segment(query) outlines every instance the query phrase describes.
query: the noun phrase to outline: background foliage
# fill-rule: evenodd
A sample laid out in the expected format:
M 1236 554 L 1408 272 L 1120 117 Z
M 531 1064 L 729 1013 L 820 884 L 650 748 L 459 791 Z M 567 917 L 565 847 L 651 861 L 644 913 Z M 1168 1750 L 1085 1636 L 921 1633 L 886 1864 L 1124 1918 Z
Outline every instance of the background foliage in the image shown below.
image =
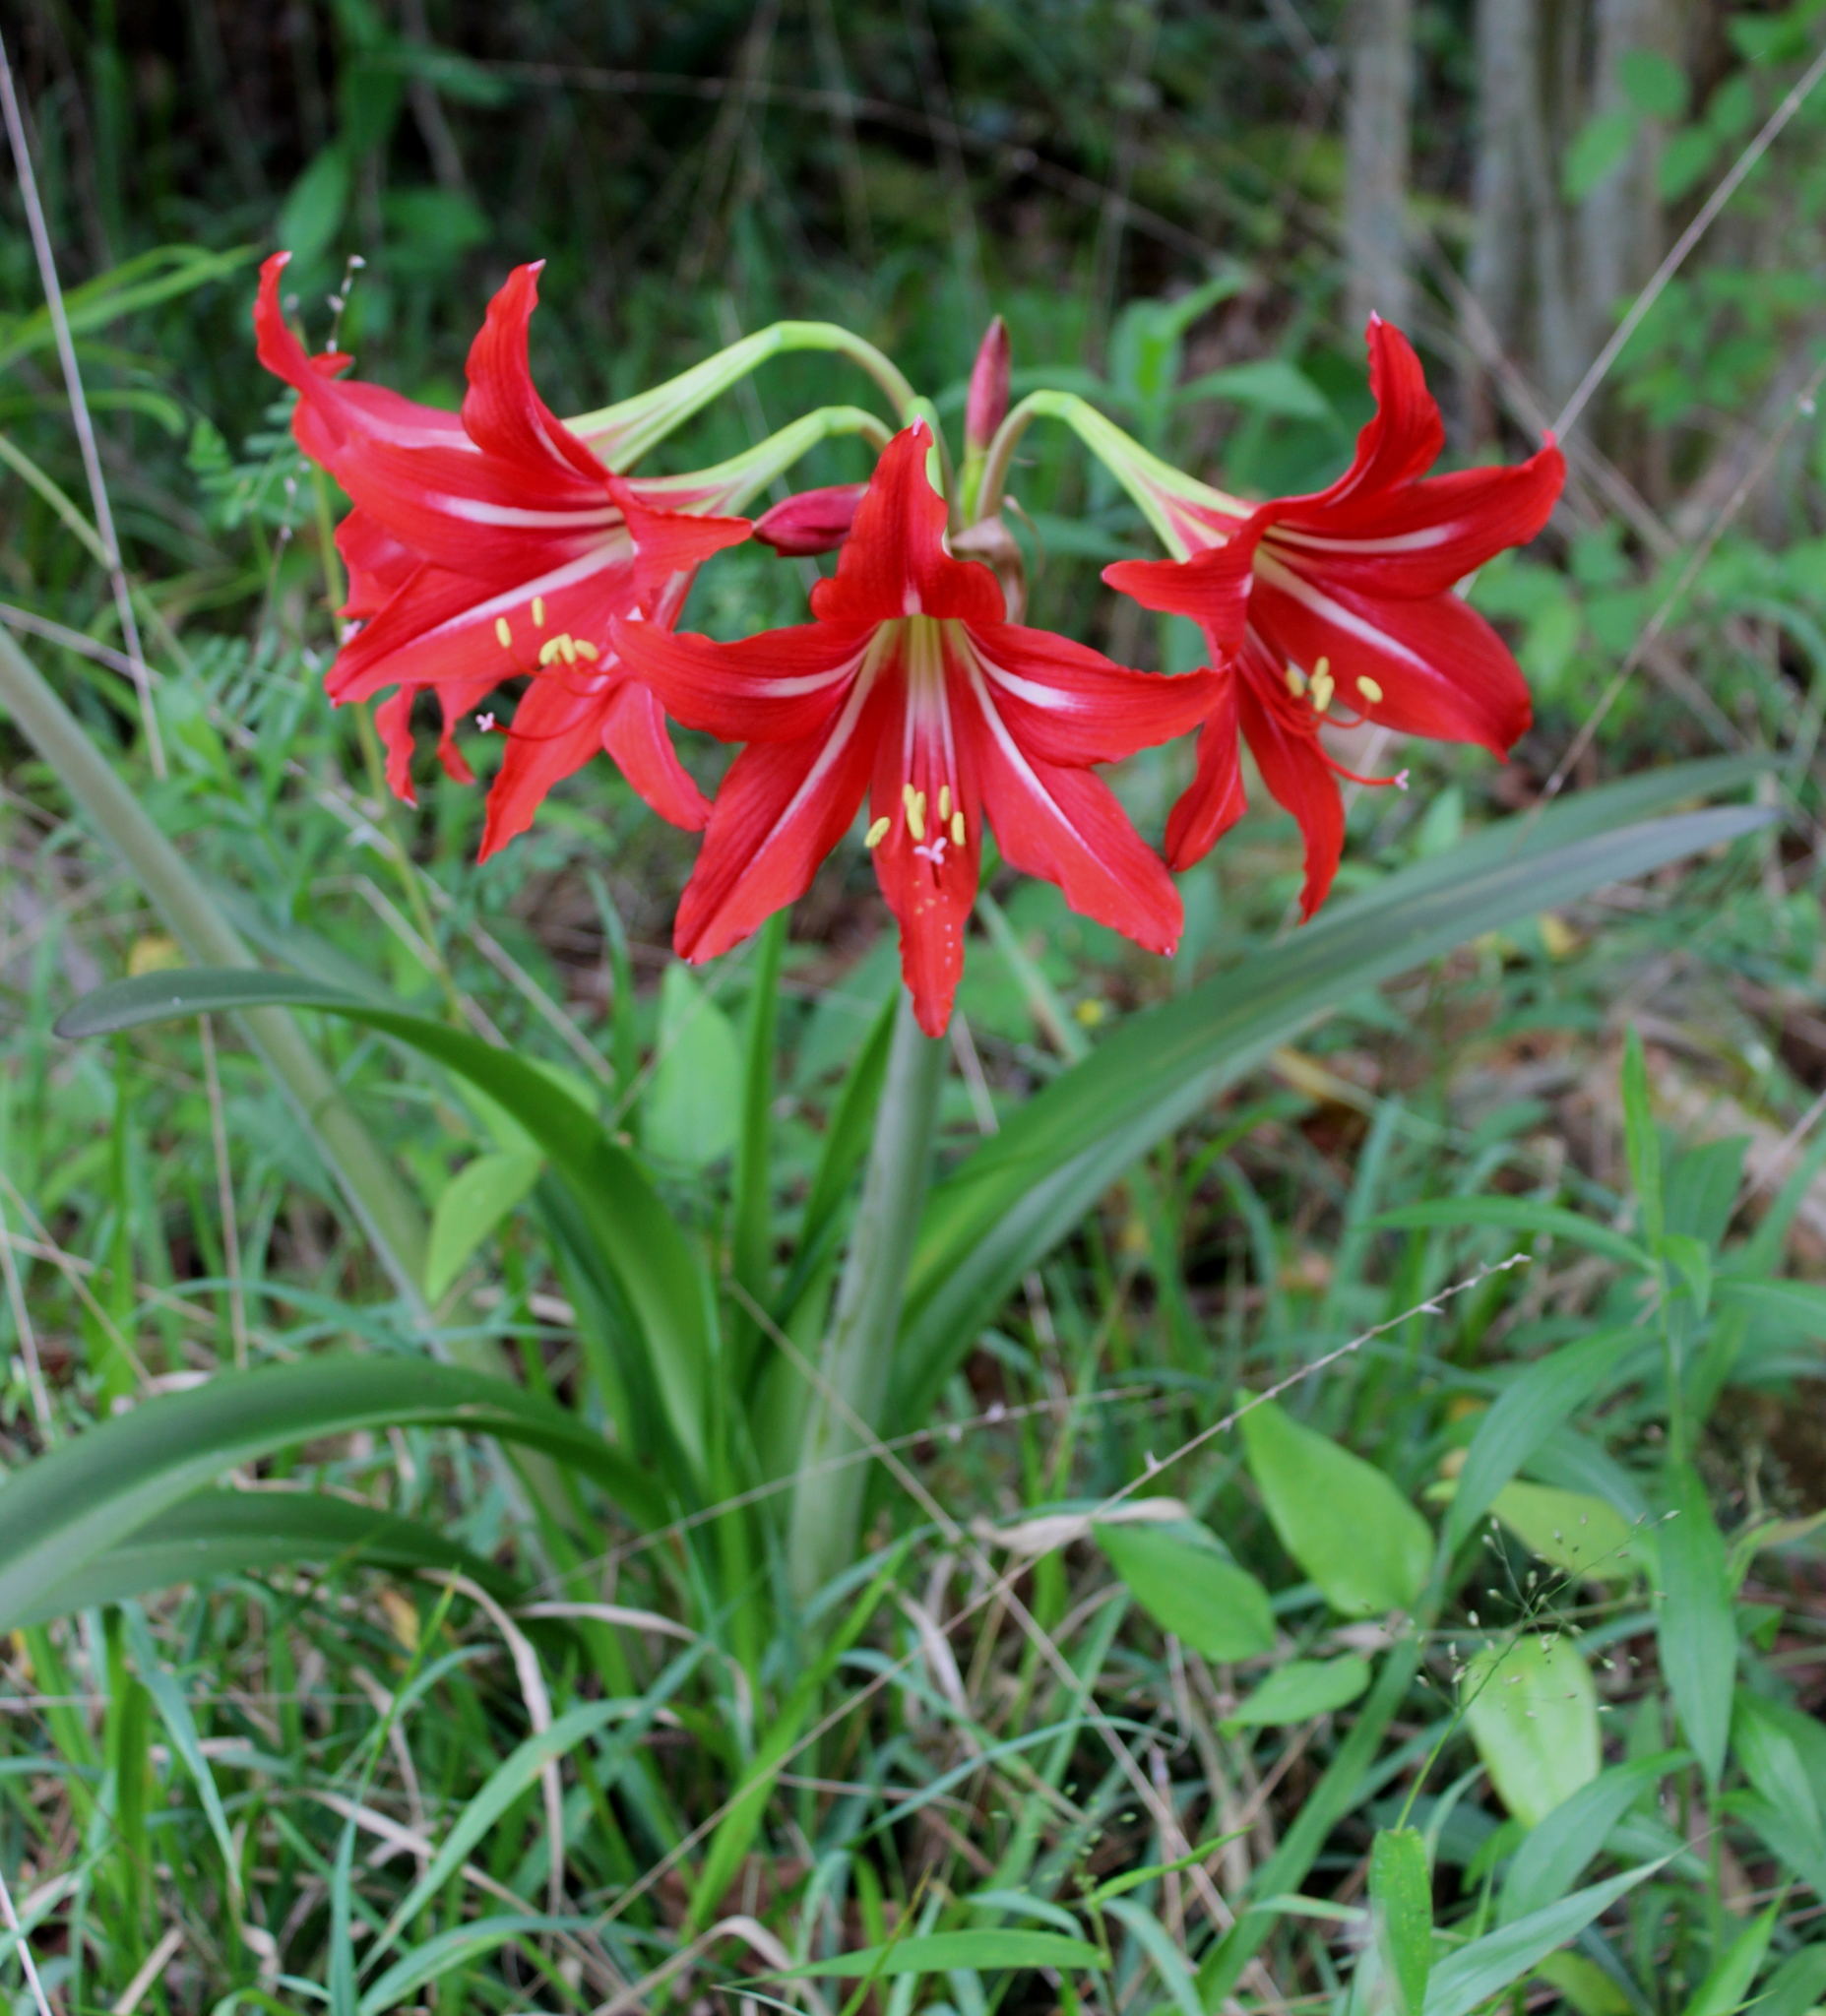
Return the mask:
M 1331 2003 L 1458 2016 L 1508 1992 L 1584 2016 L 1773 2016 L 1826 2000 L 1824 964 L 1816 764 L 1826 656 L 1826 472 L 1814 406 L 1826 91 L 1807 99 L 1662 291 L 1572 434 L 1573 481 L 1547 535 L 1474 589 L 1512 634 L 1537 694 L 1537 724 L 1509 766 L 1411 749 L 1414 788 L 1354 803 L 1341 888 L 1368 906 L 1339 938 L 1285 939 L 1298 847 L 1290 820 L 1260 809 L 1187 879 L 1186 939 L 1170 965 L 1066 914 L 1050 888 L 999 880 L 972 944 L 943 1166 L 1025 1186 L 1039 1094 L 1089 1049 L 1119 1085 L 1166 1028 L 1242 1014 L 1230 976 L 1310 973 L 1317 992 L 1207 1059 L 1180 1109 L 970 1316 L 962 1358 L 904 1388 L 864 1560 L 809 1607 L 768 1551 L 801 1403 L 785 1349 L 726 1300 L 750 1357 L 755 1444 L 700 1477 L 655 1480 L 636 1366 L 524 1087 L 490 1094 L 375 1023 L 382 992 L 442 1032 L 505 1044 L 616 1150 L 720 1261 L 745 1235 L 759 1298 L 813 1354 L 892 977 L 883 912 L 854 850 L 820 877 L 780 950 L 771 1043 L 749 951 L 692 975 L 664 949 L 692 845 L 645 815 L 605 765 L 570 782 L 513 848 L 477 867 L 478 795 L 433 774 L 409 812 L 380 791 L 368 723 L 331 714 L 325 545 L 335 504 L 292 451 L 247 320 L 254 258 L 277 241 L 297 253 L 287 280 L 321 342 L 338 320 L 364 376 L 451 405 L 479 309 L 509 264 L 542 257 L 535 371 L 559 411 L 596 407 L 783 314 L 844 320 L 886 347 L 954 419 L 991 310 L 1007 317 L 1018 389 L 1092 392 L 1149 444 L 1239 490 L 1316 485 L 1341 467 L 1367 409 L 1356 309 L 1401 289 L 1462 462 L 1533 446 L 1639 287 L 1821 47 L 1818 12 L 1704 0 L 1249 6 L 11 3 L 1 9 L 147 657 L 169 775 L 157 779 L 16 190 L 0 203 L 0 615 L 267 965 L 370 1010 L 303 1026 L 431 1220 L 428 1318 L 376 1257 L 319 1152 L 222 1010 L 76 1044 L 50 1025 L 99 984 L 185 963 L 64 782 L 9 727 L 0 843 L 0 1874 L 58 2009 L 633 2007 L 894 1942 L 866 1991 L 891 2015 L 1086 1996 L 1113 2012 Z M 1063 437 L 1035 430 L 1019 474 L 1039 619 L 1142 663 L 1192 663 L 1186 635 L 1107 597 L 1097 568 L 1148 547 L 1135 515 Z M 1569 871 L 1559 894 L 1519 856 L 1509 813 L 1541 846 L 1607 846 L 1610 829 L 1712 791 L 1780 809 L 1772 829 Z M 661 460 L 687 468 L 732 453 L 827 392 L 823 362 L 787 358 L 694 425 Z M 798 619 L 802 572 L 751 548 L 707 570 L 686 622 L 725 635 Z M 49 1551 L 174 1452 L 200 1467 L 150 1523 L 74 1568 Z M 1475 888 L 1424 965 L 1372 984 L 1368 956 L 1441 890 Z M 1158 835 L 1189 751 L 1154 752 L 1117 779 L 1143 830 Z M 283 1365 L 269 1419 L 212 1375 Z M 1411 78 L 1411 129 L 1365 82 L 1381 59 Z M 759 1991 L 836 2011 L 842 1980 Z M 862 469 L 853 445 L 817 452 L 805 480 Z M 33 2008 L 16 1943 L 0 1933 L 0 1979 Z M 958 1248 L 927 1248 L 929 1306 Z

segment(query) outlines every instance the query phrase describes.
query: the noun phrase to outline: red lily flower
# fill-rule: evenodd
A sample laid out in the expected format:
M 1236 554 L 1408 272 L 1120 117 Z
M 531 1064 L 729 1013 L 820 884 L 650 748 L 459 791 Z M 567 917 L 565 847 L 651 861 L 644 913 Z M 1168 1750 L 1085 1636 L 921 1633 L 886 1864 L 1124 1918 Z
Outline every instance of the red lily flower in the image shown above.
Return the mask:
M 302 450 L 332 473 L 355 504 L 336 536 L 349 574 L 346 639 L 326 682 L 337 705 L 397 689 L 377 713 L 393 790 L 412 803 L 410 711 L 417 692 L 434 689 L 444 709 L 438 754 L 451 777 L 473 781 L 453 737 L 453 724 L 507 679 L 530 674 L 489 798 L 482 858 L 527 828 L 549 787 L 605 749 L 643 798 L 665 819 L 694 831 L 707 823 L 710 805 L 677 761 L 659 704 L 606 647 L 610 618 L 638 612 L 657 626 L 674 621 L 695 569 L 710 553 L 747 536 L 747 522 L 664 507 L 715 501 L 676 481 L 643 485 L 618 476 L 542 404 L 530 379 L 526 331 L 536 296 L 537 265 L 518 267 L 492 301 L 468 360 L 469 389 L 460 415 L 419 405 L 383 388 L 339 380 L 352 359 L 335 350 L 308 356 L 282 316 L 278 286 L 288 253 L 265 262 L 254 317 L 261 362 L 300 392 L 292 428 Z
M 677 914 L 675 941 L 681 956 L 698 962 L 726 950 L 803 893 L 868 793 L 868 836 L 881 887 L 902 927 L 903 971 L 921 1027 L 933 1036 L 945 1030 L 962 968 L 964 932 L 977 887 L 984 811 L 1011 865 L 1056 882 L 1071 906 L 1160 952 L 1171 952 L 1183 922 L 1178 891 L 1091 768 L 1185 730 L 1210 709 L 1209 675 L 1172 679 L 1127 669 L 1071 641 L 1006 622 L 1002 592 L 988 568 L 950 557 L 943 544 L 947 509 L 925 475 L 931 434 L 918 422 L 890 441 L 860 505 L 835 574 L 812 589 L 813 622 L 726 645 L 630 620 L 611 626 L 614 647 L 679 722 L 748 745 L 729 768 Z
M 1532 705 L 1522 674 L 1496 631 L 1452 591 L 1454 584 L 1504 548 L 1530 541 L 1544 524 L 1564 482 L 1564 459 L 1551 441 L 1522 465 L 1421 478 L 1445 444 L 1443 424 L 1413 348 L 1399 330 L 1373 317 L 1367 331 L 1376 415 L 1361 429 L 1353 468 L 1325 491 L 1250 507 L 1202 488 L 1153 498 L 1192 554 L 1185 560 L 1116 563 L 1102 578 L 1151 608 L 1188 615 L 1203 625 L 1223 681 L 1200 740 L 1196 777 L 1168 818 L 1165 852 L 1175 870 L 1199 860 L 1245 809 L 1237 736 L 1247 741 L 1271 794 L 1298 820 L 1307 852 L 1301 911 L 1309 918 L 1328 893 L 1343 849 L 1345 817 L 1334 773 L 1350 776 L 1323 750 L 1318 731 L 1336 696 L 1361 718 L 1399 731 L 1480 744 L 1501 759 L 1532 723 Z

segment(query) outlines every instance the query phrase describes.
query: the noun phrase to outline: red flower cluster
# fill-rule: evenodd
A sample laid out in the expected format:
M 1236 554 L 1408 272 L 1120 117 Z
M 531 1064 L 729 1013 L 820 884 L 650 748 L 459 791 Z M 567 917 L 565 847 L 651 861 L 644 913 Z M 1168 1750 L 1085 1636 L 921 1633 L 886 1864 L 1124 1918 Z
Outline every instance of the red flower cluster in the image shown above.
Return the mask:
M 890 441 L 869 483 L 801 493 L 752 529 L 783 554 L 842 548 L 836 573 L 812 589 L 812 623 L 726 644 L 672 632 L 696 567 L 752 528 L 713 513 L 733 494 L 714 477 L 635 481 L 612 470 L 613 437 L 575 431 L 550 414 L 530 382 L 526 339 L 538 268 L 519 268 L 494 300 L 469 359 L 469 391 L 458 416 L 342 378 L 347 356 L 305 353 L 279 309 L 280 254 L 265 266 L 255 316 L 261 360 L 299 391 L 295 436 L 354 501 L 337 536 L 350 579 L 346 639 L 327 682 L 339 704 L 394 690 L 379 714 L 392 787 L 409 800 L 410 708 L 421 689 L 438 694 L 445 769 L 468 781 L 452 726 L 508 678 L 527 675 L 488 806 L 484 856 L 526 828 L 548 788 L 603 748 L 653 808 L 678 825 L 709 830 L 676 917 L 677 950 L 695 961 L 724 952 L 800 895 L 867 799 L 866 847 L 902 930 L 903 969 L 921 1026 L 935 1036 L 949 1022 L 987 819 L 1009 863 L 1057 884 L 1073 908 L 1165 954 L 1174 949 L 1183 916 L 1177 889 L 1092 769 L 1201 725 L 1197 775 L 1168 820 L 1167 860 L 1177 869 L 1198 860 L 1244 809 L 1238 738 L 1247 739 L 1271 792 L 1297 817 L 1307 843 L 1306 914 L 1324 899 L 1343 846 L 1343 808 L 1319 730 L 1336 700 L 1387 727 L 1506 750 L 1529 724 L 1527 687 L 1496 633 L 1450 591 L 1467 572 L 1539 531 L 1559 491 L 1564 466 L 1551 443 L 1523 466 L 1421 479 L 1444 444 L 1441 420 L 1409 344 L 1379 320 L 1369 329 L 1376 415 L 1361 433 L 1353 470 L 1324 492 L 1250 508 L 1140 457 L 1117 469 L 1187 557 L 1108 568 L 1104 579 L 1150 607 L 1191 615 L 1205 629 L 1215 668 L 1172 679 L 1123 667 L 1065 638 L 1011 622 L 995 572 L 947 549 L 947 505 L 927 475 L 933 437 L 918 420 Z M 972 386 L 968 454 L 976 472 L 1006 404 L 1007 342 L 998 322 Z M 712 806 L 677 762 L 665 716 L 743 746 Z

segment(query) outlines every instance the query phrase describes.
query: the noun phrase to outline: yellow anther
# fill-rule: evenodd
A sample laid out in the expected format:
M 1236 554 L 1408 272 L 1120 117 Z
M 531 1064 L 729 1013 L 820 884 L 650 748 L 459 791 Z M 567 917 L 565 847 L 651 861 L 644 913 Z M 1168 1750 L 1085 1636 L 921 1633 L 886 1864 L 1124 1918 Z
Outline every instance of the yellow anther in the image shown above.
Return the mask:
M 1329 657 L 1321 656 L 1316 662 L 1313 674 L 1315 682 L 1330 675 L 1330 669 Z
M 960 809 L 952 813 L 950 824 L 950 833 L 954 845 L 962 849 L 966 843 L 966 824 L 964 815 Z
M 1357 689 L 1363 700 L 1373 705 L 1381 702 L 1384 697 L 1383 689 L 1373 678 L 1360 674 L 1356 680 Z
M 575 653 L 580 657 L 592 662 L 598 662 L 599 656 L 598 648 L 587 640 L 573 639 Z
M 950 820 L 952 809 L 950 786 L 947 784 L 941 787 L 938 799 L 938 813 L 941 823 Z
M 544 623 L 544 605 L 542 596 L 535 596 L 533 600 L 532 609 L 533 621 L 535 627 L 542 628 Z
M 542 667 L 549 665 L 559 655 L 563 640 L 559 638 L 546 639 L 538 651 L 538 664 Z
M 1314 708 L 1322 714 L 1328 710 L 1335 692 L 1335 683 L 1328 672 L 1315 671 L 1311 687 L 1311 697 Z
M 1290 664 L 1285 669 L 1286 683 L 1291 694 L 1296 698 L 1300 697 L 1305 693 L 1306 687 L 1305 674 L 1296 666 Z
M 578 660 L 574 641 L 569 633 L 561 633 L 557 640 L 561 655 L 567 664 L 574 665 Z
M 497 616 L 494 627 L 496 637 L 503 650 L 512 650 L 512 634 L 505 617 Z
M 916 843 L 922 843 L 925 839 L 925 823 L 926 793 L 917 790 L 909 783 L 903 786 L 903 799 L 908 827 Z
M 890 829 L 892 823 L 890 817 L 882 816 L 874 820 L 868 828 L 864 838 L 865 849 L 873 850 L 878 846 Z

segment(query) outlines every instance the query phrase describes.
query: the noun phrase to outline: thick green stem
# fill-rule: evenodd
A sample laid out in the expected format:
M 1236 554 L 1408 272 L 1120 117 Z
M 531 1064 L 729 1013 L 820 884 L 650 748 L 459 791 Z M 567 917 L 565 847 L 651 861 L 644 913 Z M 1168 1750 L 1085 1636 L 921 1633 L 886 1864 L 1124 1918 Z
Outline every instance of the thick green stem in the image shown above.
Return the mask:
M 0 630 L 0 701 L 161 914 L 172 933 L 198 965 L 249 967 L 255 962 L 203 885 L 10 636 Z M 425 1312 L 420 1286 L 427 1235 L 423 1217 L 293 1021 L 283 1009 L 248 1010 L 238 1019 L 338 1176 L 350 1206 L 402 1296 L 421 1315 Z
M 890 1382 L 906 1276 L 923 1200 L 945 1058 L 945 1041 L 924 1036 L 914 1019 L 910 995 L 900 1000 L 868 1167 L 835 1316 L 822 1353 L 820 1386 L 808 1406 L 787 1543 L 788 1575 L 794 1596 L 803 1604 L 852 1561 L 856 1550 L 868 1465 L 841 1460 L 864 1445 L 861 1430 L 878 1431 Z

